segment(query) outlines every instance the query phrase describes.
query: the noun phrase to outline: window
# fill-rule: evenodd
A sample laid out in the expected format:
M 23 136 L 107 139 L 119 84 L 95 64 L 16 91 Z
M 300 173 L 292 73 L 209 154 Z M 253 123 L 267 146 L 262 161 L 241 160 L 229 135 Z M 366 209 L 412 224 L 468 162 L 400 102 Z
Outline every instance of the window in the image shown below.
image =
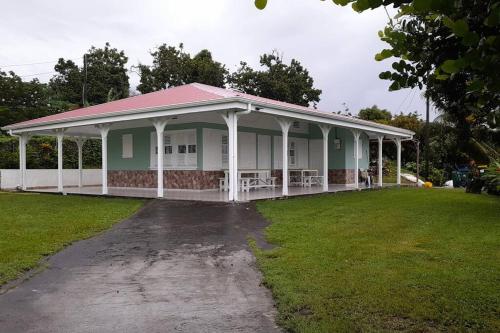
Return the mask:
M 131 158 L 133 158 L 133 138 L 132 134 L 126 134 L 122 135 L 122 158 L 126 159 Z
M 188 129 L 186 130 L 180 130 L 166 131 L 164 137 L 164 146 L 162 147 L 164 152 L 164 167 L 168 169 L 186 170 L 195 169 L 197 166 L 196 130 L 192 129 Z M 150 162 L 151 168 L 156 168 L 157 164 L 157 140 L 156 132 L 152 131 L 151 134 L 151 155 Z
M 296 154 L 296 145 L 295 141 L 290 141 L 289 146 L 289 165 L 292 166 L 296 166 L 297 157 Z
M 228 156 L 228 136 L 223 134 L 221 144 L 222 162 L 223 167 L 227 166 L 228 164 L 229 157 Z
M 294 129 L 300 129 L 300 122 L 298 121 L 293 121 L 292 126 Z

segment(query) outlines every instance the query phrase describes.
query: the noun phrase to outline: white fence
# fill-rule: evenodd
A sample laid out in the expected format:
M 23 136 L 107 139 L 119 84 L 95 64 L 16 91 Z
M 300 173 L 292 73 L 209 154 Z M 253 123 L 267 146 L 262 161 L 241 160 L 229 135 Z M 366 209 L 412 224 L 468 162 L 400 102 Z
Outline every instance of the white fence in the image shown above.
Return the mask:
M 36 188 L 53 187 L 57 186 L 57 169 L 28 169 L 26 172 L 26 184 L 27 188 Z M 0 189 L 14 189 L 20 185 L 20 169 L 0 169 Z M 102 176 L 101 169 L 83 169 L 83 186 L 90 185 L 102 185 Z M 63 186 L 78 186 L 79 174 L 78 169 L 63 169 Z

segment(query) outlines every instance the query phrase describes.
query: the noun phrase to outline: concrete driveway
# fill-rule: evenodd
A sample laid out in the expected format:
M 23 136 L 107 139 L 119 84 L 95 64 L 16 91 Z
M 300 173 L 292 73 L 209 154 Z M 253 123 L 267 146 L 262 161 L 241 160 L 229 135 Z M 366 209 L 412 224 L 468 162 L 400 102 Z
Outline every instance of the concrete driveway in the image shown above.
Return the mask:
M 156 200 L 149 203 L 136 215 L 98 236 L 72 245 L 49 259 L 48 268 L 0 296 L 0 332 L 15 332 L 277 332 L 273 302 L 269 291 L 260 285 L 261 277 L 247 243 L 247 236 L 261 237 L 260 233 L 267 223 L 259 215 L 252 204 L 233 205 L 220 203 L 177 202 Z

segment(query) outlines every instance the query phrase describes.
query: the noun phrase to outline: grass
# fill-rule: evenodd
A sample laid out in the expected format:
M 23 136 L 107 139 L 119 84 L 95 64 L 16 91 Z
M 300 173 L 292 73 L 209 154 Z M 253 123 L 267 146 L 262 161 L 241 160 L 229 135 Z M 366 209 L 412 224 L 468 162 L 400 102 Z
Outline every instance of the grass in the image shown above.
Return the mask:
M 392 332 L 473 331 L 500 332 L 500 197 L 467 194 L 459 190 L 405 188 L 346 193 L 288 200 L 259 202 L 257 206 L 260 212 L 272 222 L 266 231 L 267 241 L 278 246 L 271 250 L 256 249 L 257 260 L 264 276 L 264 282 L 273 292 L 279 312 L 279 323 L 288 330 L 294 332 Z
M 0 192 L 0 286 L 8 281 L 19 277 L 26 271 L 37 266 L 43 257 L 55 253 L 74 241 L 90 237 L 108 228 L 117 222 L 131 215 L 142 205 L 144 201 L 128 199 L 101 198 L 77 196 L 65 196 L 34 194 L 25 194 Z

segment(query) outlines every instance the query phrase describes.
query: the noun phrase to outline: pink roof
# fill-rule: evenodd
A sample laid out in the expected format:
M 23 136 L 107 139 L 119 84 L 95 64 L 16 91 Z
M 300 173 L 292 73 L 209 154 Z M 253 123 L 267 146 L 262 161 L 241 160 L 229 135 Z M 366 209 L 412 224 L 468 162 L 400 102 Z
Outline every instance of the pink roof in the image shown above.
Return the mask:
M 60 120 L 90 116 L 106 115 L 108 113 L 136 110 L 165 106 L 179 105 L 197 102 L 215 100 L 225 98 L 221 95 L 200 88 L 198 84 L 189 84 L 181 86 L 127 98 L 97 105 L 73 110 L 52 115 L 17 123 L 9 126 L 22 126 L 38 124 L 48 122 L 56 122 Z
M 247 94 L 232 90 L 207 85 L 198 83 L 193 83 L 185 85 L 123 99 L 89 107 L 83 108 L 26 121 L 7 126 L 5 129 L 25 127 L 47 123 L 54 123 L 67 121 L 74 119 L 89 117 L 106 117 L 107 113 L 115 115 L 121 112 L 131 112 L 154 108 L 168 107 L 188 105 L 194 103 L 206 102 L 236 98 L 241 98 L 251 102 L 268 104 L 277 107 L 283 107 L 302 112 L 300 111 L 319 113 L 323 116 L 329 118 L 341 119 L 348 122 L 367 124 L 376 127 L 396 129 L 394 127 L 375 123 L 341 115 L 323 112 L 311 108 Z M 402 131 L 412 133 L 414 132 L 399 129 Z

